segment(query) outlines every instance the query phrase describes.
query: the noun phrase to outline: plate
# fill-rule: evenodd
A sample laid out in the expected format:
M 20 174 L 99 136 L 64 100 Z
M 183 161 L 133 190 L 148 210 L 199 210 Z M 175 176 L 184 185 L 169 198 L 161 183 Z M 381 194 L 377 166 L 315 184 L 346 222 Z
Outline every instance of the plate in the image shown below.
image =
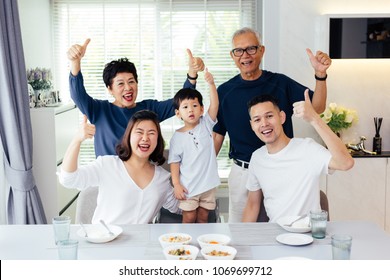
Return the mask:
M 276 237 L 276 240 L 281 243 L 284 244 L 288 245 L 297 246 L 305 245 L 309 244 L 313 242 L 313 238 L 311 236 L 307 235 L 300 234 L 294 233 L 284 233 L 286 234 L 281 234 Z
M 110 235 L 105 228 L 101 225 L 96 224 L 93 224 L 89 225 L 84 225 L 85 228 L 88 234 L 88 237 L 85 237 L 85 233 L 83 229 L 81 228 L 77 231 L 77 235 L 81 237 L 89 242 L 94 243 L 104 243 L 109 242 L 113 240 L 119 236 L 122 233 L 123 229 L 121 227 L 113 225 L 108 225 L 109 229 L 114 233 L 114 235 Z
M 294 225 L 290 226 L 286 226 L 284 225 L 290 223 L 300 217 L 298 216 L 285 216 L 287 217 L 283 217 L 277 220 L 277 222 L 281 227 L 287 231 L 295 233 L 306 233 L 311 231 L 311 227 L 309 225 L 309 217 L 306 217 L 292 224 Z

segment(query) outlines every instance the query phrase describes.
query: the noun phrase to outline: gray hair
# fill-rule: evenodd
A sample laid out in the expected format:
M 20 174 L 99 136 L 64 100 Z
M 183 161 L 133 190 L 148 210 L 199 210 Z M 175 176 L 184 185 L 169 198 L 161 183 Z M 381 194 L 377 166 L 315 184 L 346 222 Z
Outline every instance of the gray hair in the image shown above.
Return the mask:
M 258 41 L 259 45 L 261 45 L 261 42 L 260 35 L 257 31 L 253 29 L 248 27 L 244 27 L 236 31 L 235 32 L 232 37 L 232 44 L 234 40 L 237 36 L 248 33 L 250 33 L 255 35 Z

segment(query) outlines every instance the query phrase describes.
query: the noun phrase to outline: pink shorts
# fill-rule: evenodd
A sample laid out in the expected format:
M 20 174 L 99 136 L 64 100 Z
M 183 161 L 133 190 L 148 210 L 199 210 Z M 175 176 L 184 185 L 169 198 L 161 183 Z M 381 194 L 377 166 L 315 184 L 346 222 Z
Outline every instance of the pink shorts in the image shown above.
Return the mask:
M 185 200 L 180 200 L 179 204 L 179 208 L 183 210 L 184 211 L 191 211 L 195 210 L 199 207 L 201 207 L 208 210 L 214 210 L 216 206 L 216 202 L 215 197 L 216 188 L 213 188 L 213 189 L 195 196 L 188 198 Z

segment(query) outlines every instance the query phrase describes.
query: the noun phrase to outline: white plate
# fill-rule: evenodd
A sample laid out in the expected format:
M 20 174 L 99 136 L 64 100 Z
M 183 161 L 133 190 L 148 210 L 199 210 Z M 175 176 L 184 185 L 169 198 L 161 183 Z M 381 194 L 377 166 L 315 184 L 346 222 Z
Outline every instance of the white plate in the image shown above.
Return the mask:
M 113 225 L 107 225 L 110 229 L 114 234 L 115 235 L 110 235 L 107 230 L 102 225 L 96 224 L 92 224 L 90 225 L 84 225 L 85 228 L 88 234 L 88 237 L 85 237 L 85 233 L 83 229 L 81 227 L 77 232 L 78 236 L 79 236 L 92 243 L 104 243 L 109 242 L 113 240 L 119 236 L 122 232 L 123 230 L 121 227 Z
M 311 227 L 309 225 L 309 217 L 303 218 L 303 219 L 296 222 L 291 226 L 285 226 L 285 224 L 288 224 L 300 217 L 298 216 L 285 216 L 287 217 L 283 217 L 277 220 L 277 222 L 281 227 L 287 231 L 297 233 L 306 233 L 311 231 Z
M 305 245 L 309 244 L 313 242 L 313 238 L 311 236 L 307 235 L 292 233 L 284 233 L 286 234 L 281 234 L 276 237 L 276 240 L 281 243 L 284 244 L 288 245 L 297 246 Z

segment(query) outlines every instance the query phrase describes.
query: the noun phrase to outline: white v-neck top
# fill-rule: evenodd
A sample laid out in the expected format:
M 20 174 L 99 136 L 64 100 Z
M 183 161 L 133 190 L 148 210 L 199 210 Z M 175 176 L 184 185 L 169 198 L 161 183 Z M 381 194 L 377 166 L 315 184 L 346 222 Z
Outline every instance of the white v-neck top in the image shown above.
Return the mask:
M 174 212 L 178 212 L 178 202 L 174 196 L 173 189 L 169 180 L 171 174 L 159 166 L 155 166 L 155 172 L 152 180 L 146 187 L 142 189 L 138 187 L 128 173 L 124 165 L 123 161 L 116 156 L 100 156 L 89 165 L 79 167 L 77 171 L 70 173 L 61 170 L 59 177 L 60 183 L 67 188 L 73 188 L 82 190 L 92 186 L 99 186 L 99 193 L 97 199 L 97 206 L 93 216 L 92 223 L 99 223 L 99 219 L 103 219 L 106 223 L 123 225 L 128 224 L 141 224 L 150 223 L 162 207 Z

